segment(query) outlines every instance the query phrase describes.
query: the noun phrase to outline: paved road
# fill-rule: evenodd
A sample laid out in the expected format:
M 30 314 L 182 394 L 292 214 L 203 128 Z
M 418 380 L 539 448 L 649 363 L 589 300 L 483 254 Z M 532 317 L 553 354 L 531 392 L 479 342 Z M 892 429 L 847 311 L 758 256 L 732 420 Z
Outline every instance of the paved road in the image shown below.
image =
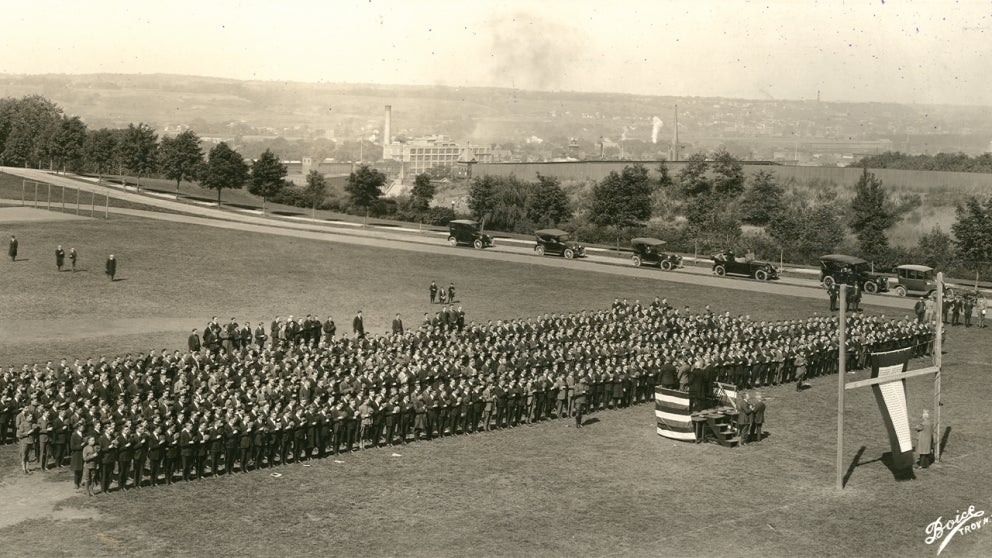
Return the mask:
M 361 228 L 352 224 L 344 226 L 340 223 L 297 222 L 197 206 L 102 186 L 38 170 L 7 167 L 0 167 L 0 171 L 32 180 L 109 195 L 113 198 L 184 213 L 180 214 L 110 207 L 110 213 L 183 223 L 380 248 L 391 248 L 424 253 L 448 252 L 471 258 L 504 261 L 588 271 L 663 281 L 826 300 L 825 294 L 815 281 L 791 278 L 770 282 L 760 282 L 745 278 L 722 278 L 711 275 L 708 268 L 687 268 L 672 272 L 664 272 L 654 268 L 633 268 L 627 259 L 604 255 L 575 260 L 536 256 L 528 243 L 499 246 L 493 249 L 480 250 L 448 247 L 443 233 L 395 228 Z M 914 300 L 887 295 L 865 295 L 864 304 L 905 309 L 913 308 Z

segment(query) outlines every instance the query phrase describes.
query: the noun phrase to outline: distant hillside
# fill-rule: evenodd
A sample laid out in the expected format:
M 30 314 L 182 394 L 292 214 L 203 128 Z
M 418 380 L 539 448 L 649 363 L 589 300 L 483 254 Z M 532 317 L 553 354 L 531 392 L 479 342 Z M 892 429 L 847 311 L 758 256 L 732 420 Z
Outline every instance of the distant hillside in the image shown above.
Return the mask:
M 202 135 L 283 137 L 295 139 L 333 138 L 351 140 L 382 132 L 383 105 L 393 105 L 392 135 L 409 137 L 438 133 L 479 143 L 567 145 L 569 138 L 596 144 L 603 139 L 639 141 L 644 155 L 665 154 L 672 135 L 672 115 L 678 103 L 681 142 L 704 148 L 719 144 L 747 146 L 796 141 L 891 141 L 892 148 L 906 152 L 943 151 L 984 152 L 992 138 L 992 112 L 979 107 L 903 105 L 898 104 L 686 98 L 571 92 L 541 92 L 504 89 L 352 84 L 243 81 L 204 77 L 157 74 L 145 75 L 0 75 L 0 96 L 43 95 L 60 104 L 67 113 L 81 116 L 90 127 L 119 127 L 142 120 L 161 130 L 166 126 L 189 125 Z M 657 116 L 662 122 L 652 144 L 652 118 Z

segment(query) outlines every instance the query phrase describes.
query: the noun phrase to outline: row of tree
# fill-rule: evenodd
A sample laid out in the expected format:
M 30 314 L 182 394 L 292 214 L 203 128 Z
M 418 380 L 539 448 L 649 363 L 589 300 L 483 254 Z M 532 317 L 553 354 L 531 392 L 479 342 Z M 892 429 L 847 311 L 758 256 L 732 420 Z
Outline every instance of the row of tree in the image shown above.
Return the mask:
M 987 173 L 992 173 L 992 152 L 973 157 L 963 153 L 940 153 L 933 155 L 924 154 L 918 155 L 905 154 L 898 151 L 867 156 L 850 166 L 869 168 L 940 171 Z

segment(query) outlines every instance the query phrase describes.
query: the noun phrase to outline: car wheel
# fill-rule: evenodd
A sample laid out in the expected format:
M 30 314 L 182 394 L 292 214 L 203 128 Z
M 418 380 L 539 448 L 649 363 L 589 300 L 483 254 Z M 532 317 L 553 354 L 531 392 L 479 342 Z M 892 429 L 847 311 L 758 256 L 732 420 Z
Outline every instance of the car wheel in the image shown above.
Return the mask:
M 483 241 L 480 239 L 476 239 L 473 244 L 474 248 L 477 249 L 481 250 L 483 247 Z
M 873 294 L 877 293 L 878 289 L 878 285 L 873 281 L 866 281 L 863 287 L 864 291 L 869 294 Z
M 661 269 L 666 270 L 664 271 L 669 271 L 673 269 L 673 265 L 671 261 L 666 260 L 661 263 Z
M 565 258 L 570 260 L 574 258 L 574 251 L 571 249 L 567 249 L 562 253 Z
M 756 280 L 763 281 L 767 281 L 768 279 L 768 275 L 767 271 L 759 269 L 755 272 L 754 277 Z
M 726 275 L 726 271 L 724 267 L 722 265 L 720 266 L 715 266 L 714 271 L 717 276 L 721 276 L 721 277 Z
M 448 244 L 451 246 L 457 246 L 457 239 L 453 236 L 449 236 L 448 240 Z
M 828 289 L 832 289 L 835 285 L 835 281 L 833 277 L 828 275 L 828 276 L 824 277 L 823 282 L 824 287 Z
M 535 247 L 535 251 L 537 255 L 542 256 L 545 254 L 545 250 L 543 246 L 539 245 Z
M 631 262 L 634 267 L 639 267 L 642 265 L 642 261 L 640 257 L 636 255 L 635 255 L 631 257 Z
M 895 287 L 894 291 L 897 296 L 904 297 L 908 294 L 906 290 L 903 286 L 899 285 L 899 286 Z

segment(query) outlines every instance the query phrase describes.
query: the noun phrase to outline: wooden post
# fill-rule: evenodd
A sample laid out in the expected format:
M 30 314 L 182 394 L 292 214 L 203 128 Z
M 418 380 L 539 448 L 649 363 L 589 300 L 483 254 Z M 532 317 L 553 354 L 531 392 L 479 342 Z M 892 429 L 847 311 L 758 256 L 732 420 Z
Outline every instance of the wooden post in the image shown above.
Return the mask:
M 95 214 L 95 192 L 91 192 L 91 216 L 92 218 Z
M 79 187 L 77 187 L 76 206 L 76 214 L 79 215 L 80 211 L 80 191 Z
M 25 196 L 26 184 L 26 180 L 22 180 L 22 202 L 21 206 L 25 206 Z
M 65 210 L 65 187 L 61 187 L 61 204 L 62 208 L 61 209 L 64 214 Z
M 105 195 L 105 219 L 109 219 L 109 193 Z
M 51 211 L 51 185 L 50 183 L 46 185 L 48 186 L 47 193 L 47 209 Z
M 35 182 L 35 194 L 34 207 L 37 208 L 38 206 L 38 184 L 39 183 Z
M 942 319 L 944 282 L 943 273 L 937 273 L 936 309 L 935 314 L 936 323 L 934 345 L 934 365 L 937 371 L 934 378 L 933 411 L 935 435 L 934 446 L 934 461 L 939 462 L 941 458 L 941 451 L 940 444 L 942 439 L 940 406 L 941 402 L 942 349 L 943 323 Z
M 847 300 L 845 284 L 840 286 L 839 293 L 839 341 L 838 386 L 837 440 L 836 467 L 836 489 L 843 490 L 843 462 L 844 456 L 843 447 L 845 390 L 846 374 L 846 306 Z

